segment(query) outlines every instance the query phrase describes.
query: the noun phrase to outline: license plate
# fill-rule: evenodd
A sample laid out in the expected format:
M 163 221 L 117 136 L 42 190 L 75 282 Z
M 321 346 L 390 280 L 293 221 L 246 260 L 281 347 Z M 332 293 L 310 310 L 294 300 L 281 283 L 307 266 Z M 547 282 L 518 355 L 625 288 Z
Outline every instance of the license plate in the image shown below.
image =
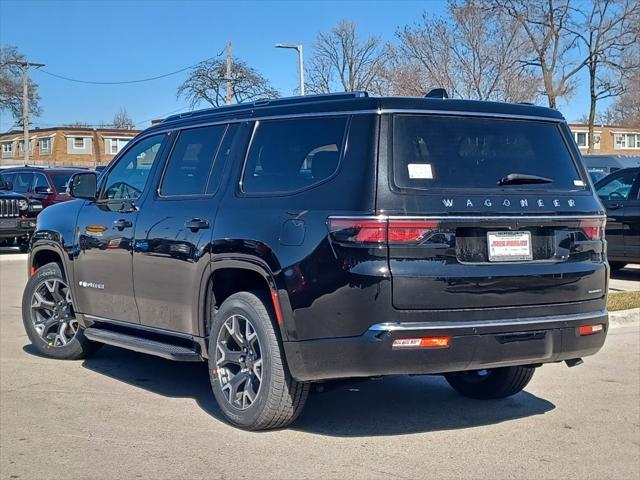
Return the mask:
M 489 261 L 494 262 L 503 262 L 532 260 L 531 232 L 515 232 L 503 231 L 501 232 L 488 232 L 487 237 Z
M 16 219 L 0 219 L 0 228 L 7 229 L 12 229 L 16 228 L 18 224 L 18 220 Z

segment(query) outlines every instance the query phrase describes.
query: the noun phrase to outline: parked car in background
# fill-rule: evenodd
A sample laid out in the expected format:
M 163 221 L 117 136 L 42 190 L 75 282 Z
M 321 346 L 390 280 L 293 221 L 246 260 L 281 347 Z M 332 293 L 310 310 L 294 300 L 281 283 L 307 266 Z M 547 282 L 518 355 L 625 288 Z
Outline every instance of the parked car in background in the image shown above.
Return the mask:
M 24 195 L 12 191 L 12 186 L 10 182 L 0 179 L 0 247 L 9 247 L 17 244 L 22 252 L 26 252 L 28 249 L 29 241 L 36 226 L 36 216 L 42 208 L 42 205 L 37 201 L 30 202 Z
M 49 168 L 30 166 L 3 169 L 0 173 L 0 179 L 11 182 L 14 191 L 22 194 L 31 200 L 37 200 L 42 203 L 43 209 L 54 204 L 70 200 L 71 198 L 66 191 L 70 177 L 75 173 L 87 171 L 86 169 L 76 168 Z
M 607 211 L 606 237 L 608 246 L 608 258 L 612 270 L 622 269 L 627 263 L 640 263 L 640 168 L 621 169 L 598 181 L 594 186 Z
M 606 176 L 620 169 L 636 167 L 640 167 L 640 157 L 633 156 L 611 155 L 582 155 L 583 161 L 591 178 L 594 183 L 597 182 Z

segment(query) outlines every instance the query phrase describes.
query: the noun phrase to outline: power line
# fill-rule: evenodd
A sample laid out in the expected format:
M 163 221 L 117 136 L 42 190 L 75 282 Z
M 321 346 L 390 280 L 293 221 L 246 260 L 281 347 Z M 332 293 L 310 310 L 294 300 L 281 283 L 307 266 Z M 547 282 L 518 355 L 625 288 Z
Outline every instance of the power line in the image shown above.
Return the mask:
M 96 85 L 109 85 L 132 84 L 156 80 L 177 74 L 193 68 L 203 63 L 213 59 L 221 55 L 222 51 L 218 55 L 208 58 L 194 64 L 175 71 L 160 75 L 141 79 L 118 81 L 100 81 L 82 80 L 64 76 L 41 69 L 36 70 L 47 75 L 60 79 L 77 83 L 91 84 Z

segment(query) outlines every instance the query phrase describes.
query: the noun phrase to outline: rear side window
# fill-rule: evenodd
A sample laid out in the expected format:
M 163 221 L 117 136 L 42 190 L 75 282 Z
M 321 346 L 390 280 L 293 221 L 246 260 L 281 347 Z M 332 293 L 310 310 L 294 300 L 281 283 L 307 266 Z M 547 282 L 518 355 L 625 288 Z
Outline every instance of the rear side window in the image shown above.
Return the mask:
M 209 179 L 209 175 L 219 146 L 225 131 L 225 126 L 212 126 L 185 130 L 180 132 L 165 170 L 160 190 L 160 194 L 164 196 L 189 195 L 197 195 L 204 194 Z
M 576 190 L 585 189 L 586 182 L 581 177 L 572 159 L 558 127 L 555 123 L 517 120 L 418 115 L 396 115 L 393 126 L 393 176 L 396 187 L 412 189 L 448 189 L 452 188 L 475 189 L 533 189 Z M 533 183 L 498 186 L 498 181 L 511 174 L 533 175 L 550 179 L 550 183 Z
M 242 181 L 242 191 L 246 193 L 289 193 L 304 189 L 319 183 L 332 176 L 338 169 L 344 141 L 347 122 L 347 117 L 327 117 L 320 118 L 262 121 L 257 124 L 248 154 Z

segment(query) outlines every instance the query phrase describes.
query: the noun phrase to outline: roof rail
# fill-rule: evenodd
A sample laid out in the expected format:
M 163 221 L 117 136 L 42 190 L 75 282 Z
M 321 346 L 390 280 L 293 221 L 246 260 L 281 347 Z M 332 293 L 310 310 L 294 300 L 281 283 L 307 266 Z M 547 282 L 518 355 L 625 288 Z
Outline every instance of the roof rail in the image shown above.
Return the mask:
M 213 114 L 218 112 L 222 113 L 238 111 L 244 111 L 267 106 L 281 106 L 321 102 L 328 101 L 345 100 L 359 98 L 365 98 L 369 96 L 366 91 L 355 91 L 353 92 L 346 92 L 319 94 L 300 96 L 285 97 L 273 99 L 261 99 L 251 102 L 229 105 L 172 115 L 161 121 L 161 123 L 199 116 Z

